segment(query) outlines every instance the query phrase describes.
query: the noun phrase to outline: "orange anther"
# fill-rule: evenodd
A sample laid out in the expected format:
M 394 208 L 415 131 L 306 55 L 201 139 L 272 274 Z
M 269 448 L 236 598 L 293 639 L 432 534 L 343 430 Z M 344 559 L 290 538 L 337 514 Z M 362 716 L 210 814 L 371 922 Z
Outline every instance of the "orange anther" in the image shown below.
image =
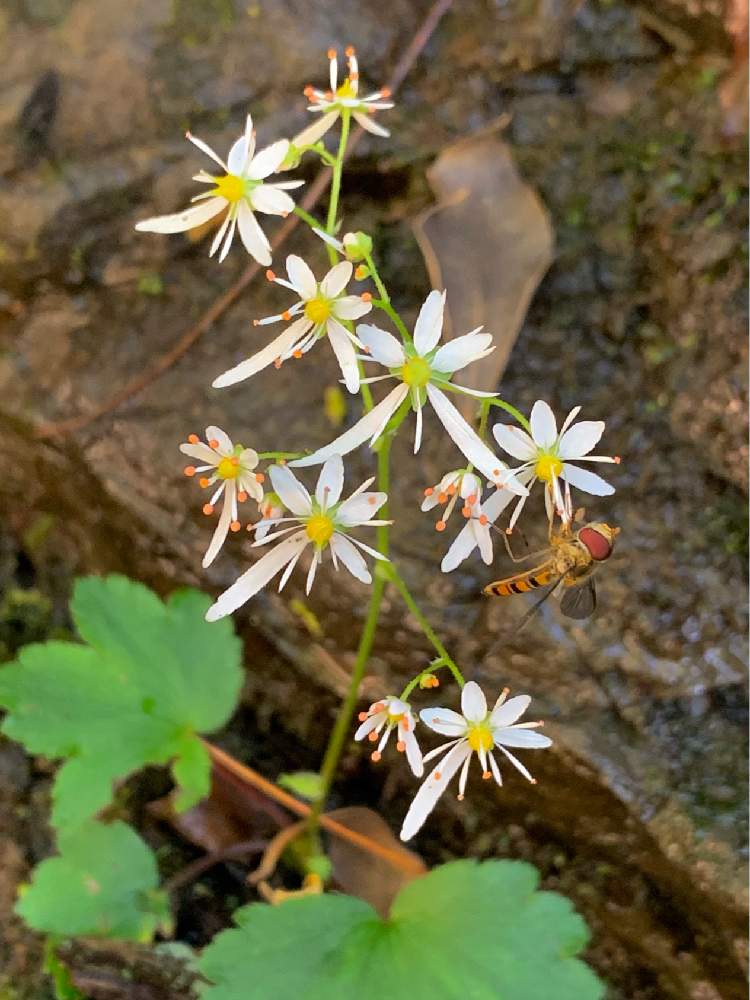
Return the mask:
M 368 717 L 368 713 L 364 711 L 358 714 L 358 718 L 360 722 L 365 721 Z
M 235 456 L 234 456 L 232 457 L 231 457 L 230 461 L 233 466 L 239 466 L 239 457 Z
M 361 297 L 362 301 L 366 302 L 366 303 L 371 301 L 372 299 L 372 294 L 369 292 L 365 292 L 361 294 Z
M 298 349 L 293 352 L 293 357 L 296 359 L 301 359 L 303 355 L 301 350 Z
M 335 58 L 336 58 L 337 53 L 335 48 L 329 48 L 327 51 L 327 57 L 331 60 Z
M 281 368 L 282 362 L 281 358 L 277 357 L 273 362 L 274 366 L 277 370 Z
M 199 485 L 203 488 L 207 488 L 210 484 L 210 479 L 206 477 L 201 477 L 199 481 Z
M 372 505 L 373 507 L 376 503 L 376 496 L 372 495 L 372 496 L 368 497 L 368 504 Z
M 354 276 L 356 280 L 363 280 L 367 275 L 367 269 L 364 265 L 360 265 L 355 269 Z
M 238 521 L 234 521 L 230 523 L 230 530 L 233 532 L 238 532 L 241 528 L 241 523 Z
M 214 511 L 214 506 L 208 503 L 203 506 L 202 510 L 205 516 L 210 516 Z
M 244 491 L 239 491 L 237 497 L 237 498 L 240 503 L 244 503 L 247 499 L 247 493 Z
M 466 502 L 468 506 L 472 506 L 477 501 L 477 497 L 476 494 L 472 494 L 466 498 Z
M 390 97 L 392 92 L 390 88 L 386 86 L 382 88 L 380 93 L 382 97 L 386 98 Z
M 488 519 L 486 515 L 482 514 L 479 518 L 479 520 L 480 524 L 484 526 L 488 524 Z
M 266 271 L 266 277 L 268 281 L 275 281 L 276 277 L 275 273 L 273 270 L 269 269 L 267 270 Z
M 435 492 L 433 487 L 428 487 L 424 489 L 424 496 L 427 497 L 432 496 Z
M 364 354 L 371 354 L 371 348 L 367 345 L 365 345 L 362 349 Z
M 499 469 L 494 469 L 492 474 L 493 474 L 494 477 L 498 477 L 500 474 L 501 470 Z
M 265 480 L 266 476 L 262 473 L 256 473 L 255 478 L 257 482 L 262 484 Z M 272 513 L 271 512 L 271 508 L 268 508 L 268 514 Z
M 401 722 L 401 725 L 404 730 L 404 731 L 408 732 L 410 728 L 410 726 L 408 718 L 404 717 Z
M 254 327 L 256 327 L 260 325 L 260 321 L 257 319 L 253 319 L 252 323 Z
M 219 441 L 216 439 L 211 439 L 208 443 L 210 448 L 214 450 L 218 449 L 219 447 Z
M 374 751 L 371 755 L 371 757 L 372 761 L 376 763 L 380 761 L 382 754 L 378 751 Z
M 286 321 L 289 321 L 291 318 L 291 313 L 287 310 L 286 310 L 281 314 L 283 319 Z
M 325 98 L 329 101 L 333 100 L 334 96 L 333 91 L 329 90 L 325 92 Z
M 464 795 L 460 793 L 457 796 L 457 800 L 460 802 L 464 801 Z
M 440 519 L 435 526 L 437 532 L 443 532 L 446 528 L 446 522 Z
M 445 504 L 447 501 L 448 497 L 446 493 L 441 492 L 438 496 L 438 503 L 441 504 Z
M 196 473 L 196 468 L 193 466 L 188 466 L 184 468 L 184 474 L 188 477 L 193 477 Z
M 402 741 L 398 741 L 396 745 L 397 750 L 400 752 L 404 752 L 406 748 L 406 744 Z
M 467 505 L 468 506 L 466 506 L 462 508 L 462 512 L 463 516 L 467 519 L 471 517 L 471 507 Z
M 441 776 L 441 772 L 437 771 L 434 774 L 434 779 L 436 780 L 440 780 Z
M 310 98 L 314 93 L 314 88 L 309 84 L 304 87 L 303 93 L 306 97 Z
M 251 532 L 255 529 L 256 525 L 252 523 L 249 523 L 246 527 L 247 532 Z
M 350 58 L 356 54 L 356 50 L 354 46 L 348 45 L 345 50 L 345 55 Z
M 614 463 L 619 465 L 621 462 L 621 457 L 619 456 L 614 456 Z
M 484 771 L 482 775 L 483 780 L 487 780 L 491 778 L 491 776 L 492 776 L 490 771 Z
M 378 736 L 378 735 L 375 731 L 371 731 L 368 736 L 368 738 L 371 742 L 375 742 L 377 740 Z
M 455 484 L 450 484 L 447 488 L 447 492 L 449 496 L 453 496 L 456 492 L 456 488 Z
M 192 444 L 196 444 L 200 441 L 199 437 L 195 434 L 190 434 L 188 437 L 188 442 Z

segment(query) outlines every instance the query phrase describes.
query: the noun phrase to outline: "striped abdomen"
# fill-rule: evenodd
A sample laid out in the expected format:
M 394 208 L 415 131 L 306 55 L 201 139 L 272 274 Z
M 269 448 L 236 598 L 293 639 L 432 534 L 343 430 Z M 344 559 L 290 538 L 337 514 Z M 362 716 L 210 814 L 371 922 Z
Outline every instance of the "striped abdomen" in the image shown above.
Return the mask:
M 508 578 L 490 583 L 485 587 L 483 592 L 487 595 L 505 597 L 528 592 L 551 583 L 559 577 L 559 573 L 553 561 L 549 561 L 535 568 Z

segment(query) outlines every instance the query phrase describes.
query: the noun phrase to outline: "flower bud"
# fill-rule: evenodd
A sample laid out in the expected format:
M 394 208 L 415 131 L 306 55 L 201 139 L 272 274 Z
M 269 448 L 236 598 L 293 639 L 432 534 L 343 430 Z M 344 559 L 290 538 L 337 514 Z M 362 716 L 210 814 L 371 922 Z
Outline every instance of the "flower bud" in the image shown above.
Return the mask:
M 352 262 L 356 263 L 365 259 L 372 251 L 372 238 L 363 232 L 359 231 L 358 232 L 345 234 L 343 238 L 343 245 L 346 258 Z

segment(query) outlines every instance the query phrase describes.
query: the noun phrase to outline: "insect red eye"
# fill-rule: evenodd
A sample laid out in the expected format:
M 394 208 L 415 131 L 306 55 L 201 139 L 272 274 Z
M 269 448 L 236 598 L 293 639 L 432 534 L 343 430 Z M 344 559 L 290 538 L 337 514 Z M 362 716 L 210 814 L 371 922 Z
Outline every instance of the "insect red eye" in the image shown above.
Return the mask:
M 598 561 L 603 561 L 609 558 L 612 552 L 612 544 L 608 538 L 599 530 L 590 526 L 586 526 L 580 530 L 579 535 L 580 540 L 588 550 L 593 560 Z

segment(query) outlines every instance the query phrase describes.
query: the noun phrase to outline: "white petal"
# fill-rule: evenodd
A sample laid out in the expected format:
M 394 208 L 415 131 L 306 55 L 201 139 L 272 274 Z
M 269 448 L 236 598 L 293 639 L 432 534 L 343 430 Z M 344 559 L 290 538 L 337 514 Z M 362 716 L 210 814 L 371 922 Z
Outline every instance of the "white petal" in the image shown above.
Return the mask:
M 210 567 L 219 552 L 227 536 L 232 518 L 232 502 L 235 492 L 235 486 L 233 482 L 227 481 L 223 507 L 216 528 L 202 562 L 203 569 Z
M 573 421 L 581 410 L 581 406 L 575 406 L 569 413 L 565 419 L 559 433 L 560 439 L 571 425 Z
M 497 747 L 519 772 L 528 780 L 533 783 L 535 783 L 533 777 L 523 764 L 512 754 L 501 745 Z
M 461 695 L 461 708 L 464 718 L 472 722 L 479 722 L 485 719 L 487 712 L 487 706 L 486 699 L 479 685 L 473 681 L 469 681 L 464 685 Z
M 372 578 L 363 557 L 350 540 L 340 533 L 336 532 L 331 538 L 330 543 L 332 549 L 344 565 L 355 578 L 366 584 L 371 583 Z
M 600 496 L 612 495 L 616 490 L 601 477 L 594 473 L 564 462 L 563 466 L 562 477 L 573 486 L 590 494 Z
M 235 175 L 242 175 L 247 162 L 252 140 L 252 120 L 249 114 L 246 120 L 246 126 L 244 134 L 234 142 L 227 157 L 227 162 L 228 172 Z
M 255 354 L 215 379 L 211 385 L 215 388 L 223 388 L 244 380 L 259 372 L 270 365 L 291 347 L 309 324 L 303 316 L 294 322 L 276 338 Z
M 227 165 L 209 145 L 189 132 L 187 132 L 186 137 L 187 139 L 224 169 L 227 173 L 228 171 Z
M 445 573 L 450 572 L 459 566 L 473 551 L 476 546 L 476 537 L 471 529 L 473 527 L 467 523 L 461 530 L 450 546 L 441 563 L 441 571 Z
M 277 573 L 307 545 L 308 540 L 304 530 L 285 539 L 267 553 L 222 594 L 206 613 L 206 620 L 215 621 L 230 614 L 242 605 L 264 587 Z
M 213 466 L 218 465 L 219 457 L 208 445 L 201 443 L 196 444 L 184 443 L 179 446 L 182 453 L 203 463 L 207 463 Z
M 411 804 L 403 823 L 400 835 L 401 840 L 405 841 L 410 839 L 417 833 L 436 804 L 439 798 L 458 769 L 472 752 L 467 742 L 462 740 L 441 760 L 423 782 Z
M 305 592 L 309 596 L 316 574 L 318 565 L 320 564 L 322 557 L 321 550 L 316 549 L 307 575 Z
M 268 266 L 271 262 L 270 244 L 246 201 L 242 201 L 239 205 L 238 212 L 238 227 L 241 240 L 248 253 L 261 265 Z
M 355 349 L 345 329 L 333 317 L 329 317 L 327 321 L 328 338 L 338 361 L 346 386 L 350 393 L 358 393 L 360 385 L 360 372 Z
M 416 738 L 412 729 L 404 731 L 400 727 L 400 735 L 405 745 L 405 752 L 408 764 L 413 773 L 417 778 L 422 777 L 424 771 L 423 758 Z
M 481 557 L 484 563 L 489 566 L 493 560 L 493 549 L 491 535 L 488 525 L 481 525 L 479 521 L 472 518 L 471 525 Z
M 273 465 L 269 471 L 272 484 L 283 505 L 291 511 L 296 516 L 305 517 L 311 515 L 312 505 L 310 496 L 306 488 L 295 476 L 287 466 Z
M 311 269 L 301 257 L 296 255 L 288 255 L 286 262 L 287 272 L 290 282 L 303 300 L 307 300 L 315 297 L 317 290 L 317 281 Z
M 356 329 L 358 337 L 369 351 L 369 357 L 389 368 L 395 368 L 405 363 L 406 357 L 401 343 L 394 337 L 376 326 L 368 324 L 359 324 Z
M 341 456 L 336 455 L 327 460 L 320 472 L 316 487 L 315 497 L 317 501 L 323 509 L 328 509 L 337 503 L 341 495 L 344 477 L 344 468 Z
M 198 227 L 216 216 L 227 206 L 225 198 L 215 197 L 199 203 L 179 213 L 146 219 L 136 224 L 135 229 L 139 231 L 169 234 L 180 233 Z
M 219 263 L 223 262 L 227 256 L 231 247 L 235 232 L 237 223 L 236 213 L 231 210 L 227 218 L 229 219 L 229 224 L 223 246 L 220 254 L 218 258 Z
M 293 137 L 292 144 L 298 148 L 315 144 L 322 136 L 326 134 L 335 123 L 339 116 L 340 112 L 338 109 L 326 114 Z
M 295 204 L 292 198 L 283 190 L 271 184 L 263 184 L 252 190 L 249 197 L 253 209 L 272 215 L 287 215 L 294 210 Z
M 387 712 L 381 711 L 368 716 L 357 729 L 353 737 L 355 741 L 359 741 L 369 734 L 373 730 L 384 722 L 387 716 Z
M 558 456 L 562 459 L 576 459 L 585 456 L 593 449 L 600 439 L 605 429 L 605 421 L 581 421 L 573 426 L 562 435 L 558 449 Z
M 355 320 L 360 318 L 370 312 L 373 304 L 369 301 L 364 301 L 360 296 L 354 295 L 349 295 L 339 299 L 333 304 L 332 309 L 333 315 L 339 319 L 348 320 Z
M 532 436 L 536 444 L 543 448 L 550 448 L 557 442 L 557 427 L 554 413 L 545 401 L 539 400 L 533 406 L 530 417 L 530 424 Z
M 493 735 L 496 743 L 503 746 L 523 748 L 545 748 L 552 745 L 552 740 L 537 731 L 528 729 L 511 727 L 494 731 L 493 727 Z
M 493 428 L 493 434 L 498 444 L 502 449 L 515 458 L 525 462 L 534 459 L 538 450 L 534 440 L 522 428 L 512 425 L 497 424 Z
M 468 334 L 452 340 L 442 346 L 437 352 L 431 364 L 433 369 L 447 373 L 452 373 L 464 367 L 473 361 L 485 356 L 492 342 L 492 336 L 488 334 Z
M 308 456 L 293 461 L 288 464 L 294 467 L 303 467 L 319 464 L 336 454 L 344 456 L 381 431 L 402 403 L 408 392 L 408 386 L 401 384 L 394 389 L 378 404 L 370 412 L 366 414 L 351 428 L 332 442 Z
M 353 267 L 352 263 L 348 261 L 341 261 L 333 266 L 325 276 L 321 282 L 321 292 L 328 298 L 333 298 L 340 294 L 344 289 L 346 285 L 351 278 Z
M 521 695 L 512 698 L 493 709 L 490 720 L 490 725 L 494 728 L 501 728 L 510 725 L 523 715 L 532 700 L 528 695 Z
M 423 419 L 422 406 L 418 403 L 416 410 L 416 421 L 414 445 L 414 454 L 418 453 L 421 444 L 423 425 Z
M 448 434 L 467 459 L 489 479 L 497 481 L 503 466 L 493 453 L 481 440 L 443 393 L 431 384 L 427 384 L 426 391 L 435 411 Z
M 349 527 L 367 523 L 372 517 L 387 500 L 387 494 L 383 492 L 365 492 L 352 497 L 342 503 L 336 512 L 336 523 Z
M 449 709 L 439 708 L 423 709 L 419 714 L 422 722 L 434 731 L 450 737 L 461 737 L 466 734 L 467 726 L 465 718 L 461 714 Z
M 420 355 L 428 354 L 437 344 L 441 335 L 443 324 L 443 316 L 446 293 L 432 290 L 421 307 L 414 329 L 414 346 Z
M 251 161 L 245 174 L 248 178 L 257 180 L 262 179 L 277 171 L 287 154 L 289 147 L 289 141 L 285 139 L 277 142 L 260 151 Z
M 385 137 L 390 137 L 390 132 L 382 126 L 375 122 L 369 114 L 358 112 L 354 112 L 353 117 L 361 127 L 373 134 Z

